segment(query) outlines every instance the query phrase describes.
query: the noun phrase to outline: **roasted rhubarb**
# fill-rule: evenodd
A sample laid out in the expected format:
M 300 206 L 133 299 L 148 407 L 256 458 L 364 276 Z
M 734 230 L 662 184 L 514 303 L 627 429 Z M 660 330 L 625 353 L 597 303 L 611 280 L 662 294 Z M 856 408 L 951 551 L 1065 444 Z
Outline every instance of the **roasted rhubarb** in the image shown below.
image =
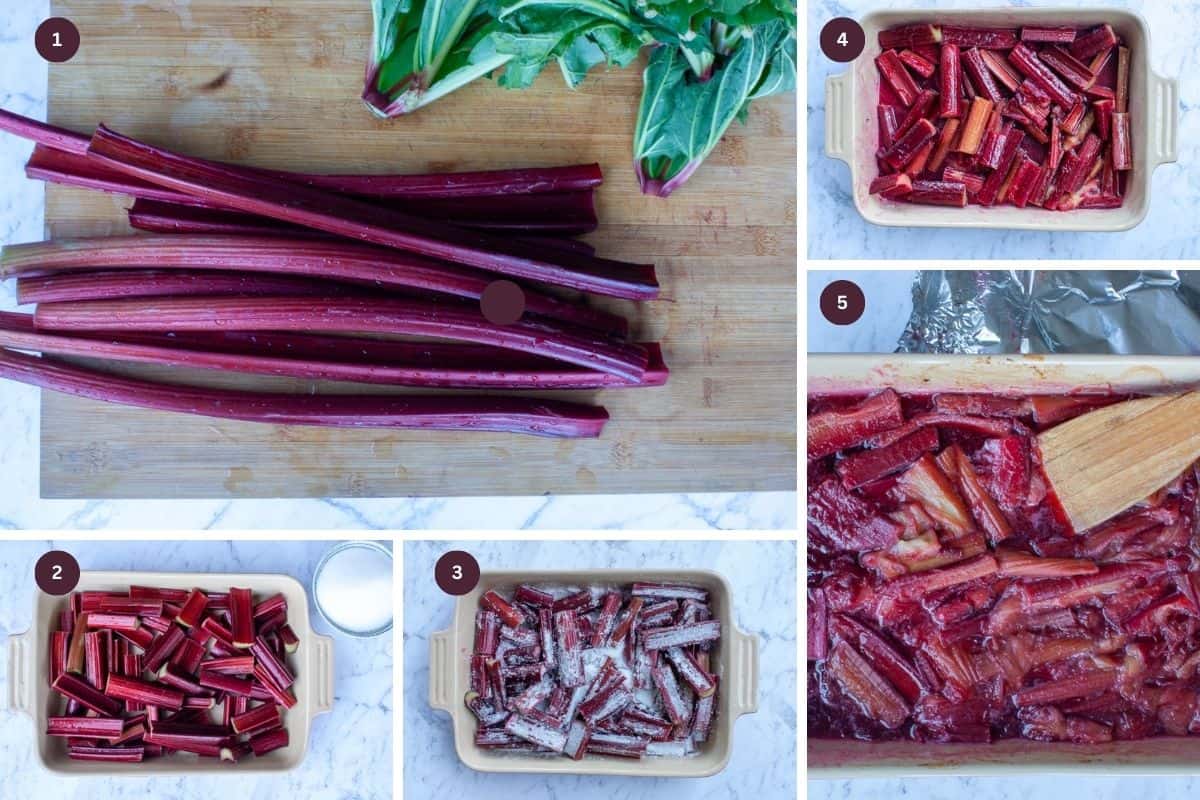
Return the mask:
M 603 591 L 521 584 L 510 595 L 496 587 L 481 594 L 475 650 L 492 648 L 489 619 L 507 623 L 496 638 L 494 658 L 475 654 L 470 657 L 471 688 L 463 700 L 478 722 L 476 743 L 479 747 L 561 755 L 578 760 L 588 753 L 625 757 L 685 757 L 695 753 L 699 742 L 707 740 L 715 712 L 718 682 L 712 649 L 720 639 L 720 622 L 713 617 L 708 590 L 691 584 L 638 582 L 625 587 L 603 587 Z
M 880 76 L 878 114 L 880 174 L 872 180 L 869 192 L 891 202 L 952 207 L 1009 205 L 1021 209 L 1038 208 L 1056 211 L 1121 207 L 1128 180 L 1120 175 L 1134 168 L 1129 137 L 1128 102 L 1130 51 L 1109 24 L 1090 29 L 1030 26 L 1019 30 L 919 24 L 881 32 L 876 66 Z M 937 110 L 930 115 L 925 106 L 936 92 Z
M 1200 656 L 1194 632 L 1200 624 L 1199 580 L 1191 545 L 1200 494 L 1200 474 L 1193 468 L 1134 508 L 1092 530 L 1073 531 L 1048 491 L 1038 463 L 1035 434 L 1114 399 L 1109 397 L 1017 397 L 944 393 L 899 397 L 904 419 L 894 427 L 809 461 L 808 647 L 809 735 L 815 737 L 985 743 L 1009 737 L 1088 744 L 1112 740 L 1191 735 L 1196 693 L 1190 676 Z M 898 473 L 885 474 L 865 483 L 839 481 L 846 464 L 868 463 L 874 454 L 906 442 L 919 430 L 936 433 L 935 447 Z M 860 536 L 827 536 L 813 521 L 829 520 L 831 501 L 852 534 L 873 525 L 894 531 L 872 543 Z M 862 402 L 859 397 L 809 397 L 809 417 L 842 413 Z

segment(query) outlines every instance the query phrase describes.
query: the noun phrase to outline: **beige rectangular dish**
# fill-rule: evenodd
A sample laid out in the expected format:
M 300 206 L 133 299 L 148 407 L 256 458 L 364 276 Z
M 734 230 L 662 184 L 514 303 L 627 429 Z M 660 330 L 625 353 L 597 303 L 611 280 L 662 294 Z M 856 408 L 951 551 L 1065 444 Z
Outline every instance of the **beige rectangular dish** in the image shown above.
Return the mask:
M 758 637 L 739 631 L 733 612 L 733 591 L 726 580 L 715 572 L 699 570 L 626 570 L 592 569 L 571 571 L 547 571 L 529 570 L 485 572 L 473 592 L 458 598 L 450 627 L 430 636 L 429 700 L 432 707 L 450 713 L 457 755 L 471 769 L 488 772 L 614 775 L 650 777 L 704 777 L 716 774 L 727 766 L 732 753 L 735 722 L 740 716 L 758 711 Z M 476 748 L 474 741 L 476 720 L 463 701 L 470 684 L 469 662 L 474 643 L 474 619 L 480 596 L 488 590 L 510 592 L 520 583 L 575 586 L 627 584 L 637 581 L 687 583 L 708 589 L 713 616 L 721 622 L 722 636 L 712 652 L 714 670 L 720 677 L 720 693 L 712 733 L 695 756 L 686 758 L 655 757 L 638 760 L 589 754 L 581 762 L 562 757 L 525 756 Z
M 813 394 L 858 394 L 891 387 L 900 392 L 987 391 L 995 393 L 1130 392 L 1159 393 L 1200 387 L 1200 357 L 1176 356 L 1046 355 L 1012 356 L 854 354 L 808 356 L 808 393 Z M 807 739 L 808 777 L 822 779 L 924 775 L 1004 775 L 1058 773 L 1169 775 L 1195 774 L 1200 763 L 1200 737 L 1160 738 L 1089 745 L 1008 740 L 988 745 Z
M 318 715 L 332 710 L 334 691 L 333 639 L 316 634 L 311 627 L 306 589 L 295 578 L 278 574 L 160 573 L 146 572 L 84 571 L 75 591 L 126 591 L 131 584 L 169 588 L 225 591 L 232 586 L 252 587 L 256 595 L 284 594 L 288 602 L 289 622 L 301 643 L 292 660 L 296 674 L 295 694 L 299 703 L 285 714 L 290 744 L 285 748 L 233 765 L 212 759 L 179 754 L 138 763 L 112 763 L 71 760 L 62 742 L 44 734 L 52 706 L 59 708 L 60 700 L 48 686 L 48 640 L 68 599 L 36 592 L 32 625 L 27 632 L 9 638 L 9 708 L 31 715 L 38 740 L 37 752 L 41 763 L 51 772 L 66 775 L 151 775 L 279 773 L 297 768 L 306 755 L 312 720 Z
M 1116 232 L 1130 229 L 1141 223 L 1148 214 L 1153 171 L 1160 165 L 1178 160 L 1179 81 L 1160 76 L 1151 69 L 1151 35 L 1145 20 L 1135 12 L 1112 7 L 1081 7 L 1077 8 L 1015 8 L 968 10 L 922 9 L 872 12 L 860 21 L 866 34 L 866 48 L 848 72 L 827 78 L 825 153 L 849 164 L 854 205 L 868 222 L 885 226 L 981 228 Z M 869 193 L 869 184 L 877 172 L 876 151 L 878 144 L 877 102 L 880 78 L 874 62 L 879 53 L 878 34 L 883 30 L 914 23 L 931 21 L 977 27 L 1061 26 L 1086 27 L 1109 23 L 1131 48 L 1130 109 L 1133 128 L 1134 168 L 1123 207 L 1115 209 L 1087 209 L 1059 213 L 1032 207 L 1022 209 L 1011 206 L 948 208 L 885 201 Z

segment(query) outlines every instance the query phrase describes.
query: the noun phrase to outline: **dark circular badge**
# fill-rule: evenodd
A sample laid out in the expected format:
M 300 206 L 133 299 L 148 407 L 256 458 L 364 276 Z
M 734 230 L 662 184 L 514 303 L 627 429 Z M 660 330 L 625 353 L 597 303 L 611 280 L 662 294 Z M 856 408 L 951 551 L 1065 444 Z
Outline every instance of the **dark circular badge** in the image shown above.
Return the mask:
M 843 63 L 851 62 L 863 52 L 866 42 L 865 32 L 861 26 L 853 19 L 841 17 L 829 21 L 822 29 L 820 35 L 820 47 L 825 56 L 836 62 Z
M 820 295 L 820 308 L 823 316 L 830 322 L 836 325 L 850 325 L 859 320 L 865 311 L 866 303 L 863 291 L 856 283 L 846 280 L 837 280 L 827 285 Z
M 441 556 L 435 566 L 435 579 L 437 584 L 445 593 L 455 596 L 465 595 L 473 590 L 478 584 L 481 572 L 479 564 L 472 555 L 464 551 L 450 551 Z
M 496 280 L 486 286 L 480 298 L 481 311 L 488 321 L 496 325 L 510 325 L 518 321 L 524 312 L 526 304 L 525 292 L 515 283 L 508 280 Z
M 66 595 L 74 590 L 79 582 L 81 571 L 79 564 L 71 554 L 64 551 L 50 551 L 39 558 L 35 566 L 35 581 L 40 589 L 45 593 L 56 596 Z
M 35 33 L 35 46 L 38 53 L 48 62 L 59 63 L 68 61 L 78 52 L 81 41 L 79 30 L 70 20 L 60 17 L 52 17 L 41 23 Z

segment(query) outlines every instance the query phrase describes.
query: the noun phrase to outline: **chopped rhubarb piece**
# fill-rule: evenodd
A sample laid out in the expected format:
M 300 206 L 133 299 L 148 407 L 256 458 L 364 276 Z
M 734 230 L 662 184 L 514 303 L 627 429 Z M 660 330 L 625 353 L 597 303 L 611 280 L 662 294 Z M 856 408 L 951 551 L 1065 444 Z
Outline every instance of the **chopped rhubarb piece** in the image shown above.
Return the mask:
M 1115 91 L 1116 113 L 1128 113 L 1130 64 L 1131 52 L 1127 47 L 1120 47 L 1118 51 L 1117 74 Z
M 578 619 L 574 611 L 568 610 L 554 613 L 554 626 L 557 636 L 556 642 L 560 679 L 565 687 L 570 688 L 583 685 L 586 681 L 582 658 L 582 644 L 578 624 Z
M 521 584 L 516 589 L 514 593 L 514 600 L 538 608 L 552 608 L 554 603 L 554 599 L 553 595 L 528 584 Z
M 513 715 L 505 723 L 504 730 L 510 734 L 538 746 L 554 752 L 561 752 L 565 749 L 567 742 L 567 733 L 519 716 Z
M 927 89 L 921 91 L 906 115 L 901 121 L 898 130 L 898 135 L 903 136 L 918 120 L 929 119 L 938 95 L 935 91 Z
M 664 707 L 672 722 L 678 726 L 686 726 L 690 720 L 691 710 L 685 699 L 681 689 L 671 668 L 664 663 L 660 663 L 651 670 L 652 679 Z
M 932 76 L 936 70 L 937 66 L 911 50 L 904 50 L 899 53 L 898 58 L 910 69 L 915 73 L 926 79 Z
M 910 48 L 941 43 L 943 38 L 939 26 L 922 23 L 881 31 L 878 36 L 878 44 L 883 50 Z
M 674 667 L 679 676 L 690 685 L 697 695 L 702 698 L 710 695 L 716 690 L 716 686 L 711 677 L 699 664 L 691 653 L 679 647 L 666 649 L 666 657 Z
M 142 762 L 146 753 L 146 748 L 141 746 L 131 747 L 104 747 L 72 744 L 69 748 L 68 755 L 72 760 L 127 763 Z
M 1012 536 L 1013 532 L 1011 526 L 991 496 L 983 486 L 969 459 L 960 447 L 956 444 L 943 451 L 938 457 L 936 463 L 949 478 L 954 482 L 969 506 L 975 519 L 987 535 L 990 543 L 994 545 Z
M 189 594 L 187 598 L 175 620 L 179 624 L 187 628 L 198 625 L 208 604 L 209 600 L 206 594 L 195 588 Z
M 921 118 L 897 139 L 883 154 L 883 160 L 895 169 L 901 169 L 914 159 L 925 145 L 934 140 L 937 134 L 937 130 L 934 124 L 927 119 Z
M 509 643 L 515 647 L 527 647 L 535 645 L 539 641 L 538 632 L 530 628 L 513 628 L 506 625 L 500 629 L 500 638 L 504 641 Z
M 1005 99 L 1004 95 L 996 84 L 991 71 L 984 60 L 981 51 L 976 48 L 972 48 L 963 55 L 962 60 L 964 66 L 978 95 L 982 96 L 995 103 L 999 103 Z
M 1001 50 L 1007 50 L 1014 47 L 1018 42 L 1018 34 L 1016 30 L 1006 29 L 990 29 L 965 27 L 945 25 L 941 27 L 943 44 L 953 44 L 962 47 L 981 48 Z
M 891 87 L 906 108 L 912 106 L 919 94 L 919 90 L 913 78 L 905 68 L 896 51 L 892 50 L 886 50 L 876 60 L 876 65 L 882 77 Z
M 499 708 L 494 704 L 480 696 L 477 692 L 471 691 L 465 695 L 465 703 L 479 721 L 481 726 L 486 728 L 501 725 L 509 717 L 509 712 Z
M 808 522 L 833 548 L 846 551 L 859 551 L 889 548 L 898 540 L 901 530 L 900 526 L 874 512 L 873 508 L 860 498 L 849 492 L 841 482 L 831 477 L 819 484 L 809 497 Z
M 87 616 L 86 626 L 91 629 L 106 629 L 122 631 L 131 631 L 137 629 L 141 623 L 140 618 L 132 614 L 91 612 Z
M 986 132 L 978 153 L 978 164 L 992 170 L 999 168 L 1011 126 L 1006 124 L 1002 129 Z
M 975 528 L 968 510 L 949 479 L 938 467 L 932 456 L 925 454 L 897 480 L 897 488 L 907 498 L 921 503 L 925 510 L 943 527 L 957 536 L 963 536 Z
M 128 700 L 178 711 L 183 707 L 184 693 L 164 686 L 146 682 L 132 677 L 110 675 L 104 691 L 111 699 Z
M 1069 193 L 1077 192 L 1088 178 L 1099 156 L 1102 142 L 1095 135 L 1089 134 L 1078 152 L 1078 156 L 1071 170 L 1065 172 L 1060 181 L 1060 190 Z M 1117 116 L 1114 114 L 1114 123 Z
M 594 629 L 591 641 L 592 647 L 599 647 L 606 646 L 616 624 L 617 615 L 621 607 L 622 597 L 619 592 L 610 592 L 605 595 L 601 610 Z
M 581 721 L 575 720 L 571 724 L 563 751 L 564 755 L 578 761 L 582 759 L 586 751 L 593 732 L 592 728 Z
M 1078 59 L 1065 50 L 1055 47 L 1050 47 L 1041 52 L 1040 57 L 1045 64 L 1056 73 L 1068 84 L 1081 91 L 1089 88 L 1095 83 L 1097 76 L 1091 72 L 1089 66 Z
M 123 704 L 92 686 L 75 674 L 70 672 L 63 672 L 51 686 L 55 691 L 104 717 L 114 717 L 119 716 L 123 708 Z
M 1008 198 L 1011 203 L 1018 208 L 1023 208 L 1027 205 L 1035 184 L 1040 180 L 1042 168 L 1039 164 L 1023 153 L 1016 166 L 1012 184 L 1008 193 Z
M 645 606 L 639 614 L 638 622 L 639 628 L 650 627 L 659 627 L 673 620 L 679 608 L 679 601 L 668 599 Z
M 972 102 L 955 151 L 971 155 L 978 153 L 982 142 L 988 120 L 993 112 L 994 104 L 985 97 L 975 97 Z
M 901 111 L 892 105 L 879 105 L 878 110 L 879 134 L 879 148 L 876 156 L 881 156 L 894 142 L 899 130 L 901 118 Z
M 253 606 L 252 593 L 250 589 L 242 588 L 231 588 L 229 594 L 232 640 L 235 647 L 247 649 L 254 643 Z
M 826 662 L 826 667 L 845 693 L 858 704 L 862 713 L 889 729 L 899 728 L 908 717 L 910 710 L 904 700 L 888 682 L 878 674 L 862 656 L 845 642 L 839 642 L 833 649 Z
M 699 586 L 685 584 L 665 583 L 634 583 L 630 590 L 631 596 L 649 598 L 655 600 L 691 600 L 703 603 L 708 601 L 709 594 L 707 590 Z
M 898 395 L 893 390 L 885 390 L 852 407 L 822 412 L 809 417 L 807 431 L 808 459 L 822 457 L 859 444 L 870 436 L 900 425 L 904 422 Z
M 849 643 L 860 653 L 912 704 L 932 689 L 910 661 L 875 631 L 846 615 L 838 614 L 833 616 L 831 628 L 835 641 Z
M 640 758 L 645 754 L 650 740 L 640 737 L 623 735 L 598 731 L 594 731 L 591 736 L 586 746 L 587 752 L 630 758 Z
M 980 57 L 993 76 L 998 80 L 1011 92 L 1015 93 L 1022 82 L 1020 77 L 1012 68 L 1004 57 L 999 52 L 991 50 L 980 50 Z
M 820 588 L 808 589 L 807 618 L 807 645 L 808 660 L 822 661 L 828 654 L 828 622 L 829 614 L 824 590 Z
M 144 661 L 145 669 L 151 672 L 157 672 L 159 668 L 169 660 L 179 646 L 186 640 L 187 636 L 183 629 L 177 626 L 171 626 L 166 633 L 159 636 L 145 653 Z
M 1024 131 L 1011 130 L 1006 138 L 998 167 L 988 177 L 978 195 L 978 201 L 983 205 L 988 206 L 992 205 L 997 201 L 1006 178 L 1017 158 L 1021 144 L 1025 137 Z
M 912 192 L 906 197 L 909 202 L 920 204 L 961 207 L 966 207 L 968 198 L 965 185 L 941 181 L 914 181 Z
M 474 653 L 482 655 L 495 655 L 499 643 L 500 633 L 500 619 L 498 615 L 491 611 L 483 609 L 476 610 L 475 624 Z
M 1130 115 L 1126 113 L 1112 113 L 1112 148 L 1113 168 L 1118 171 L 1127 171 L 1133 169 L 1133 155 L 1131 139 L 1131 128 Z
M 1080 697 L 1084 697 L 1112 688 L 1119 675 L 1116 670 L 1102 670 L 1057 680 L 1047 681 L 1032 687 L 1023 689 L 1013 694 L 1012 698 L 1015 705 L 1020 706 L 1046 705 Z
M 855 489 L 907 467 L 924 453 L 936 450 L 939 444 L 939 438 L 936 428 L 926 427 L 886 447 L 856 452 L 838 462 L 836 469 L 847 489 Z
M 1099 570 L 1095 562 L 1085 559 L 1061 558 L 1046 558 L 1022 551 L 1006 548 L 998 548 L 995 554 L 1000 567 L 999 574 L 1010 577 L 1031 578 L 1057 578 L 1090 575 L 1096 574 Z
M 656 650 L 674 647 L 679 647 L 713 641 L 721 637 L 721 626 L 719 620 L 708 620 L 691 624 L 643 631 L 643 640 L 647 650 Z
M 1097 131 L 1101 139 L 1107 141 L 1110 139 L 1112 130 L 1112 121 L 1115 105 L 1114 101 L 1110 99 L 1101 99 L 1095 101 L 1092 105 L 1095 115 Z
M 935 148 L 926 166 L 929 172 L 936 173 L 941 169 L 952 148 L 961 125 L 961 120 L 957 118 L 946 119 L 943 125 Z M 885 192 L 881 193 L 883 197 L 891 199 L 904 196 L 911 193 L 911 179 L 902 192 L 898 191 L 892 194 Z M 942 180 L 948 180 L 944 175 Z M 952 182 L 964 182 L 962 181 L 948 181 Z
M 624 686 L 624 679 L 620 678 L 604 687 L 592 697 L 584 700 L 578 707 L 578 715 L 588 724 L 594 726 L 598 723 L 619 713 L 634 703 L 634 695 Z
M 231 717 L 231 724 L 233 731 L 240 734 L 256 732 L 262 730 L 267 730 L 277 727 L 281 724 L 281 718 L 278 706 L 269 703 L 261 705 L 242 714 Z
M 1009 53 L 1008 58 L 1020 72 L 1035 82 L 1050 95 L 1052 100 L 1065 108 L 1072 107 L 1078 99 L 1074 92 L 1055 75 L 1040 59 L 1037 54 L 1023 43 L 1018 43 Z
M 505 624 L 514 628 L 522 625 L 524 621 L 524 616 L 521 611 L 503 598 L 493 590 L 488 590 L 480 599 L 480 603 L 498 615 Z
M 887 585 L 885 590 L 900 599 L 913 599 L 960 584 L 987 577 L 999 571 L 999 564 L 991 554 L 983 554 L 967 560 L 961 561 L 950 566 L 934 569 L 900 578 Z
M 122 719 L 103 717 L 50 717 L 47 721 L 46 735 L 61 737 L 75 737 L 112 740 L 121 736 L 124 730 L 125 723 Z
M 1077 37 L 1070 46 L 1070 53 L 1076 58 L 1081 60 L 1090 58 L 1103 51 L 1108 50 L 1117 45 L 1119 41 L 1111 25 L 1103 24 Z
M 632 597 L 617 623 L 610 638 L 612 644 L 617 644 L 625 640 L 634 629 L 638 620 L 638 616 L 645 602 L 644 597 Z
M 1067 44 L 1074 42 L 1077 36 L 1076 29 L 1068 27 L 1022 27 L 1020 34 L 1020 39 L 1025 42 Z

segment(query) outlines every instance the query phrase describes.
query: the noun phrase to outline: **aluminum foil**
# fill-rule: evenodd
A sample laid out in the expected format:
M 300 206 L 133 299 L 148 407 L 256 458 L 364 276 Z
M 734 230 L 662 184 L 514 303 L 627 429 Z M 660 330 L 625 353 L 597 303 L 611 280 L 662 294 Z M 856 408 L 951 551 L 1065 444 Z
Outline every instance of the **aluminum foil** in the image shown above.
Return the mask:
M 979 271 L 920 271 L 913 285 L 913 312 L 896 352 L 991 354 L 1014 353 L 1051 353 L 1189 355 L 1200 354 L 1200 271 L 1105 271 L 1081 270 Z

